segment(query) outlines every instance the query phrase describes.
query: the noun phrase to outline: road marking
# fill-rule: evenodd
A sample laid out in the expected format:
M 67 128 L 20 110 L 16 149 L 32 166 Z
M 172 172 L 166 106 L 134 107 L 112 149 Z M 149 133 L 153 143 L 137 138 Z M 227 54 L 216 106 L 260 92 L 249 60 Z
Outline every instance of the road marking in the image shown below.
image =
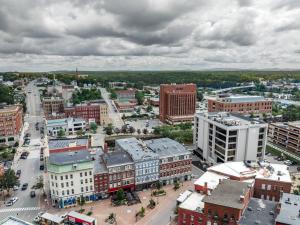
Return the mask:
M 40 207 L 27 207 L 25 208 L 12 208 L 0 209 L 0 213 L 9 212 L 24 211 L 36 211 L 40 210 Z

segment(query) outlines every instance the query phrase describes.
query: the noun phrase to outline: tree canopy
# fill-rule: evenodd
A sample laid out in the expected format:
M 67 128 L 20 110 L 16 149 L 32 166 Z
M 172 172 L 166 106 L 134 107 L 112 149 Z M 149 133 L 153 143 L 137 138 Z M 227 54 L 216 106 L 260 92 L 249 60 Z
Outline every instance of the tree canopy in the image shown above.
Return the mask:
M 78 104 L 84 101 L 93 100 L 101 99 L 102 98 L 101 93 L 98 89 L 94 88 L 90 89 L 82 89 L 73 93 L 72 97 L 72 101 L 74 104 Z

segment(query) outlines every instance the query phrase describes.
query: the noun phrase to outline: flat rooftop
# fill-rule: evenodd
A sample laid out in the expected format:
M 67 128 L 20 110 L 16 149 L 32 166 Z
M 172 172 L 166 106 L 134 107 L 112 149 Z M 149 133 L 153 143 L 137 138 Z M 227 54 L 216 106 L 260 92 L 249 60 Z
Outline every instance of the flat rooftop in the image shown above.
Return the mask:
M 20 109 L 20 105 L 10 105 L 2 104 L 4 105 L 0 105 L 0 113 L 4 113 L 9 112 L 18 111 Z
M 249 184 L 243 182 L 232 180 L 223 180 L 211 193 L 211 195 L 205 196 L 203 200 L 204 203 L 209 203 L 222 206 L 239 209 L 243 209 L 245 204 L 240 201 L 240 196 L 245 194 L 245 193 L 249 188 Z
M 125 151 L 112 151 L 114 152 L 110 152 L 104 155 L 103 154 L 103 159 L 108 167 L 111 166 L 115 166 L 125 164 L 132 164 L 133 162 L 133 161 L 130 155 Z
M 244 162 L 228 162 L 213 166 L 208 168 L 208 171 L 219 174 L 225 176 L 238 178 L 242 180 L 251 180 L 255 178 L 260 179 L 279 181 L 278 180 L 285 182 L 292 182 L 290 174 L 288 168 L 288 166 L 280 164 L 261 163 L 257 163 L 247 164 Z
M 85 150 L 80 150 L 82 151 L 63 152 L 58 153 L 54 153 L 50 154 L 49 158 L 49 162 L 50 164 L 61 165 L 65 165 L 81 163 L 88 162 L 92 161 L 93 159 L 89 151 Z
M 208 190 L 209 189 L 215 189 L 218 185 L 220 181 L 221 180 L 228 179 L 229 177 L 221 175 L 218 174 L 213 172 L 207 171 L 199 178 L 194 182 L 194 185 L 205 186 L 205 183 L 207 183 Z
M 207 119 L 223 125 L 226 126 L 230 127 L 231 126 L 246 126 L 258 124 L 266 124 L 264 121 L 240 115 L 235 113 L 221 112 L 211 112 L 207 113 L 197 113 L 197 116 L 207 118 Z
M 33 225 L 33 224 L 28 222 L 15 217 L 10 216 L 5 219 L 1 221 L 0 222 L 1 225 Z
M 276 222 L 284 224 L 295 225 L 299 225 L 300 223 L 299 210 L 300 212 L 300 196 L 298 195 L 283 193 L 282 197 L 280 201 L 281 205 L 281 208 L 279 214 L 277 215 Z
M 284 122 L 270 123 L 273 125 L 287 129 L 288 129 L 292 128 L 289 126 L 293 126 L 299 128 L 300 128 L 300 121 L 295 121 L 291 122 Z
M 116 140 L 116 145 L 120 146 L 121 149 L 129 153 L 134 161 L 138 161 L 142 160 L 153 159 L 157 158 L 158 160 L 158 154 L 157 154 L 148 148 L 145 143 L 133 137 L 132 138 L 120 139 Z
M 81 118 L 74 118 L 68 117 L 70 118 L 62 119 L 51 119 L 46 121 L 47 126 L 48 125 L 55 126 L 53 125 L 58 125 L 67 124 L 69 122 L 75 122 L 73 123 L 80 122 L 85 122 L 85 120 Z
M 249 103 L 261 101 L 265 101 L 266 99 L 262 96 L 258 96 L 242 95 L 232 95 L 230 96 L 221 98 L 217 98 L 217 100 L 224 102 L 237 103 L 242 103 L 246 102 Z
M 102 157 L 103 153 L 103 152 L 102 148 L 98 148 L 97 150 L 96 148 L 95 154 L 92 155 L 92 158 L 93 156 L 95 160 L 94 161 L 94 174 L 98 174 L 107 172 L 108 171 L 105 165 Z
M 258 225 L 256 224 L 265 225 L 274 225 L 275 223 L 275 215 L 277 202 L 270 201 L 268 200 L 264 200 L 256 198 L 251 198 L 246 210 L 245 210 L 243 215 L 239 222 L 239 225 Z
M 186 155 L 191 153 L 181 144 L 180 143 L 169 138 L 158 138 L 160 139 L 155 139 L 144 141 L 144 142 L 148 148 L 150 148 L 153 152 L 157 153 L 160 157 L 166 157 L 180 155 Z
M 65 148 L 69 147 L 80 146 L 88 146 L 88 139 L 84 138 L 72 138 L 68 139 L 50 139 L 48 142 L 49 150 Z
M 179 205 L 180 208 L 189 210 L 193 211 L 202 212 L 202 209 L 204 209 L 204 204 L 203 199 L 206 196 L 196 192 L 193 192 Z

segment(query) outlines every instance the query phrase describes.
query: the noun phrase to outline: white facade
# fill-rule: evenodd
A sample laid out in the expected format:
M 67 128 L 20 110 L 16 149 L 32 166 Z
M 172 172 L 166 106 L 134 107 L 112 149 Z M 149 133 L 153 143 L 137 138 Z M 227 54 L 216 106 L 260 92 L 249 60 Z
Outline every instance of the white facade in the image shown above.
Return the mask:
M 194 143 L 197 147 L 196 154 L 200 155 L 205 160 L 211 163 L 219 163 L 233 161 L 256 160 L 258 157 L 263 158 L 265 154 L 265 150 L 267 138 L 267 124 L 261 121 L 253 120 L 242 116 L 221 112 L 223 113 L 203 113 L 195 115 L 194 124 Z
M 77 131 L 81 131 L 85 132 L 86 130 L 86 123 L 84 119 L 76 118 L 66 118 L 68 119 L 63 119 L 47 120 L 46 122 L 46 126 L 47 134 L 51 136 L 57 136 L 58 132 L 61 130 L 62 130 L 67 134 L 69 135 L 76 134 Z
M 68 155 L 70 158 L 74 157 L 66 154 L 79 154 L 77 153 L 65 153 L 50 154 L 49 163 L 47 167 L 48 171 L 48 177 L 50 192 L 51 193 L 52 205 L 63 208 L 76 205 L 78 202 L 78 198 L 84 198 L 86 202 L 93 201 L 94 199 L 94 168 L 92 159 L 88 159 L 90 153 L 83 153 L 82 157 L 83 161 L 80 159 L 64 163 L 64 158 L 68 157 Z M 57 155 L 55 160 L 52 155 Z M 56 161 L 62 161 L 57 163 Z

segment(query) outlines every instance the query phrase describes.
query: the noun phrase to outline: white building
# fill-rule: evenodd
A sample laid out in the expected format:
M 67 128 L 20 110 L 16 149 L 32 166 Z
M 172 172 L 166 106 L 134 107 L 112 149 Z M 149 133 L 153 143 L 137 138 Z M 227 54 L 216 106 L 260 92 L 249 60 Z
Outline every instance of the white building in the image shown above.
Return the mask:
M 128 138 L 116 140 L 116 150 L 123 150 L 129 153 L 134 162 L 135 168 L 135 182 L 137 190 L 141 190 L 145 188 L 149 188 L 152 185 L 159 180 L 159 155 L 155 153 L 147 147 L 145 143 L 134 138 Z
M 94 181 L 93 177 L 94 165 L 93 159 L 89 151 L 85 150 L 82 150 L 77 152 L 74 151 L 70 152 L 66 152 L 56 153 L 50 154 L 47 166 L 48 174 L 48 178 L 52 201 L 52 205 L 61 208 L 63 208 L 76 205 L 78 203 L 78 199 L 84 198 L 86 203 L 95 200 L 94 189 Z
M 76 132 L 80 131 L 85 132 L 86 130 L 86 123 L 84 119 L 78 118 L 70 118 L 72 117 L 65 119 L 61 119 L 47 120 L 46 122 L 46 126 L 47 134 L 51 136 L 57 136 L 58 132 L 61 130 L 62 130 L 68 135 L 76 134 Z
M 267 124 L 262 121 L 249 118 L 234 114 L 222 112 L 223 113 L 200 113 L 195 115 L 194 124 L 194 143 L 197 148 L 195 153 L 210 163 L 221 163 L 231 161 L 256 160 L 258 157 L 263 158 L 265 154 L 265 150 L 267 138 Z

